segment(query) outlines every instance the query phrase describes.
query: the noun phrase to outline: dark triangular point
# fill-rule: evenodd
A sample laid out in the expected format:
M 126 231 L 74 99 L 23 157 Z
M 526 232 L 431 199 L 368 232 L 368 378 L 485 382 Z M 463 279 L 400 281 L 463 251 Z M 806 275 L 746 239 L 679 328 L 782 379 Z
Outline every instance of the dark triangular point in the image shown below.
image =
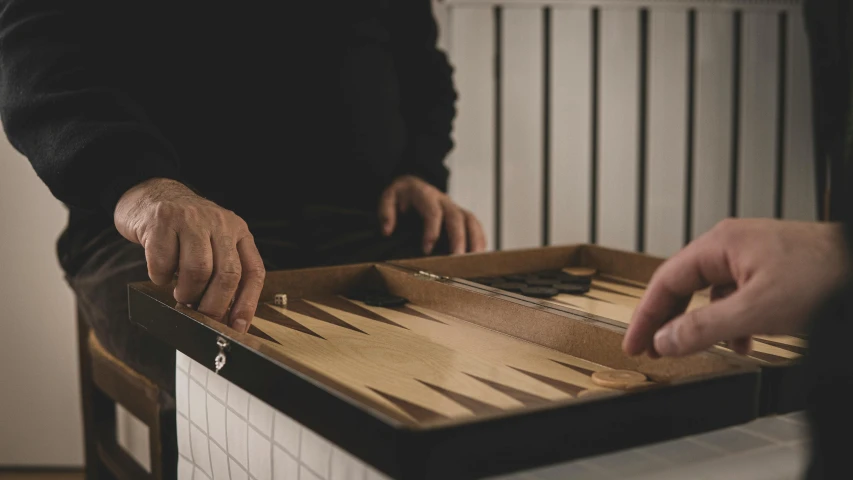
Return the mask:
M 254 325 L 250 325 L 248 332 L 249 334 L 260 338 L 280 345 L 280 343 Z
M 497 382 L 466 373 L 467 375 L 512 398 L 520 402 L 526 406 L 535 406 L 550 403 L 550 400 L 538 396 Z
M 592 285 L 592 290 L 597 290 L 609 293 L 617 294 L 631 298 L 637 299 L 641 299 L 642 297 L 638 295 L 631 294 L 604 286 L 597 284 Z
M 447 418 L 443 415 L 403 399 L 376 389 L 371 387 L 367 387 L 373 391 L 395 405 L 418 422 L 427 422 L 439 420 L 443 420 Z
M 611 301 L 596 297 L 591 295 L 592 294 L 594 295 L 595 292 L 588 292 L 584 294 L 580 296 L 582 296 L 595 301 L 613 305 L 621 305 Z
M 552 361 L 565 367 L 569 368 L 585 375 L 590 376 L 594 373 L 594 371 L 581 367 L 576 366 L 566 363 L 552 359 Z
M 468 396 L 455 392 L 451 391 L 424 381 L 418 380 L 421 383 L 466 408 L 475 414 L 487 414 L 496 413 L 502 411 L 501 409 Z
M 787 351 L 804 355 L 807 353 L 807 348 L 795 345 L 791 345 L 775 341 L 753 337 L 754 341 L 764 344 L 777 347 Z
M 386 307 L 399 312 L 413 316 L 445 325 L 447 324 L 439 320 L 424 313 L 405 305 L 398 307 Z
M 785 357 L 779 356 L 773 354 L 752 350 L 748 355 L 748 356 L 759 359 L 764 360 L 768 362 L 775 363 L 779 363 L 793 360 Z
M 288 301 L 287 309 L 312 318 L 316 320 L 352 330 L 361 333 L 366 333 L 324 310 L 317 307 L 301 299 Z
M 405 329 L 405 327 L 385 318 L 374 312 L 358 305 L 340 296 L 328 296 L 315 300 L 310 300 L 317 303 L 346 312 L 350 314 Z
M 267 304 L 259 304 L 255 315 L 260 318 L 284 327 L 288 328 L 320 338 L 322 337 L 306 327 L 280 312 L 273 307 Z
M 532 372 L 509 366 L 519 372 L 529 376 L 572 396 L 577 396 L 577 394 L 586 388 L 579 386 Z

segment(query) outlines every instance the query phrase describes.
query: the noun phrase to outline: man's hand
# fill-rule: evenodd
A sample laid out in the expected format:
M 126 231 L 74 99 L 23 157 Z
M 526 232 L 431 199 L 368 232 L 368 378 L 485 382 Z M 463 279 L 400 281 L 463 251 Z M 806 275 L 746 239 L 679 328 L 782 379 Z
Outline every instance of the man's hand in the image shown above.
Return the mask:
M 726 220 L 687 246 L 658 269 L 635 312 L 623 343 L 625 352 L 632 355 L 648 352 L 652 357 L 686 355 L 706 349 L 721 341 L 729 341 L 732 348 L 742 354 L 748 353 L 752 334 L 785 334 L 801 332 L 809 319 L 844 283 L 848 274 L 848 262 L 841 226 L 833 224 L 750 219 L 746 220 Z M 684 313 L 692 293 L 712 286 L 712 304 Z
M 486 245 L 485 236 L 481 225 L 473 214 L 459 207 L 446 195 L 430 184 L 414 176 L 400 176 L 385 190 L 380 201 L 379 214 L 385 236 L 391 235 L 396 225 L 397 212 L 405 213 L 412 206 L 420 213 L 424 220 L 424 230 L 423 249 L 425 254 L 431 253 L 441 233 L 442 223 L 446 226 L 450 244 L 451 253 L 456 254 L 485 251 Z
M 226 321 L 225 316 L 233 300 L 228 324 L 237 331 L 246 332 L 254 315 L 265 277 L 263 262 L 245 222 L 235 214 L 197 195 L 181 183 L 164 179 L 152 179 L 135 186 L 123 195 L 116 206 L 114 217 L 116 227 L 125 238 L 144 247 L 150 279 L 157 285 L 168 285 L 178 273 L 174 297 L 177 302 L 198 306 L 198 311 L 219 321 Z

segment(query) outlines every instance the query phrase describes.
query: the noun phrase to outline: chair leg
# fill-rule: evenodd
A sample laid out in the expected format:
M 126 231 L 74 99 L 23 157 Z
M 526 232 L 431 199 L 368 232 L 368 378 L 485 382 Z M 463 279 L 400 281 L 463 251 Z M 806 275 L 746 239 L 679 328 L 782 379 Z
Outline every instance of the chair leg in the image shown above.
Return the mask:
M 152 471 L 157 479 L 172 480 L 177 478 L 178 454 L 176 428 L 176 412 L 173 402 L 167 402 L 161 401 L 161 407 L 157 420 L 154 425 L 149 426 L 149 431 L 152 460 Z
M 88 348 L 89 329 L 78 312 L 77 320 L 81 395 L 84 433 L 85 470 L 87 480 L 111 480 L 112 476 L 100 460 L 97 449 L 97 441 L 98 429 L 96 419 L 96 414 L 103 415 L 99 410 L 103 407 L 103 402 L 99 400 L 92 376 L 92 364 Z

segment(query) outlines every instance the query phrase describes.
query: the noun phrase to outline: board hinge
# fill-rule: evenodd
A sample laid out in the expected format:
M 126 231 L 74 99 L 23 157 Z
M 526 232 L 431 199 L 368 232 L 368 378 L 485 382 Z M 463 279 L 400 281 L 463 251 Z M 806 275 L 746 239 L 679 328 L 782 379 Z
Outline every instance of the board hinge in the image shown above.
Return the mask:
M 445 281 L 450 280 L 450 277 L 437 275 L 422 270 L 415 273 L 415 276 L 437 281 Z

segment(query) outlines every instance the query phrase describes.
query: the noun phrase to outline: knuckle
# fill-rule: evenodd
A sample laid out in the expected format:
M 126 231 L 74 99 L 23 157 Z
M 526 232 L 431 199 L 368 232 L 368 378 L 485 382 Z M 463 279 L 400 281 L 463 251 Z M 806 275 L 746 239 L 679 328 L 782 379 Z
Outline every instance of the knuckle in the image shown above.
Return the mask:
M 425 206 L 424 211 L 424 215 L 428 218 L 440 218 L 442 214 L 442 210 L 438 202 L 430 202 Z
M 229 257 L 233 255 L 232 251 L 233 251 L 235 247 L 235 243 L 234 238 L 230 235 L 220 235 L 216 240 L 218 246 L 226 252 Z
M 199 213 L 193 206 L 188 206 L 183 208 L 178 212 L 176 212 L 175 221 L 181 226 L 193 226 L 199 224 Z
M 209 279 L 211 275 L 211 270 L 210 266 L 209 266 L 202 263 L 191 266 L 182 272 L 190 282 L 195 283 L 206 283 Z
M 216 277 L 219 287 L 225 290 L 229 291 L 236 290 L 239 285 L 241 277 L 241 272 L 239 271 L 239 267 L 237 267 L 237 271 L 232 270 L 230 271 L 222 271 L 217 273 Z
M 154 255 L 149 257 L 148 262 L 148 266 L 149 272 L 160 275 L 169 273 L 170 263 L 164 256 L 158 255 Z
M 261 262 L 256 262 L 258 263 L 254 263 L 247 268 L 246 274 L 250 281 L 258 281 L 263 283 L 266 275 L 266 270 Z
M 464 223 L 464 215 L 458 209 L 454 208 L 450 208 L 446 213 L 447 222 L 457 224 L 460 226 Z
M 714 229 L 717 234 L 724 238 L 731 238 L 737 235 L 738 231 L 740 230 L 740 226 L 741 222 L 737 219 L 731 218 L 726 218 L 717 223 Z
M 247 317 L 251 314 L 257 310 L 258 303 L 254 301 L 244 301 L 238 304 L 235 304 L 233 309 L 237 317 L 241 317 L 245 316 Z

